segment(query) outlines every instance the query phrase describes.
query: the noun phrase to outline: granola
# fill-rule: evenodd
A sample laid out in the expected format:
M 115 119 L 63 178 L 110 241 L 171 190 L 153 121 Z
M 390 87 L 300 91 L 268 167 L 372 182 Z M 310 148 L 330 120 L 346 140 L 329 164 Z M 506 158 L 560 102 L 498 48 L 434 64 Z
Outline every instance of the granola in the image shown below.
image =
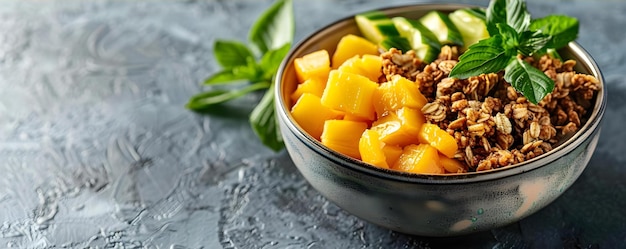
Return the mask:
M 383 75 L 381 81 L 389 80 L 392 76 L 398 74 L 416 82 L 420 91 L 429 101 L 421 110 L 429 123 L 436 124 L 444 129 L 457 140 L 458 150 L 454 158 L 467 164 L 467 171 L 481 171 L 499 168 L 529 160 L 550 151 L 559 141 L 559 139 L 578 130 L 585 121 L 586 113 L 600 87 L 599 81 L 593 76 L 578 73 L 573 70 L 577 62 L 572 60 L 562 61 L 545 56 L 538 59 L 530 57 L 523 59 L 542 71 L 555 82 L 554 90 L 537 104 L 533 104 L 515 90 L 504 78 L 502 73 L 485 74 L 462 80 L 448 77 L 450 71 L 458 61 L 459 54 L 457 46 L 444 46 L 436 60 L 428 64 L 421 62 L 412 51 L 403 54 L 400 50 L 392 49 L 382 54 L 383 62 Z

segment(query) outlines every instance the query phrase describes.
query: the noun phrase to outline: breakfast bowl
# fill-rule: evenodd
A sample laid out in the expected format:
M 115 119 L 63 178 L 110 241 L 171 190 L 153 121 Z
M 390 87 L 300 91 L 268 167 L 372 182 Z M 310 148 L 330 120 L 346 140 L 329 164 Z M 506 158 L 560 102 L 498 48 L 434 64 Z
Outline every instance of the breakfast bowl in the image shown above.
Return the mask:
M 289 97 L 298 84 L 294 60 L 309 53 L 323 49 L 332 53 L 340 39 L 347 34 L 360 34 L 353 15 L 323 27 L 304 39 L 291 50 L 280 67 L 275 82 L 275 105 L 277 118 L 287 151 L 298 170 L 310 184 L 326 198 L 349 213 L 369 222 L 398 232 L 422 236 L 444 237 L 462 235 L 497 228 L 520 220 L 536 212 L 556 199 L 573 184 L 586 167 L 596 147 L 600 133 L 600 125 L 606 106 L 606 93 L 602 74 L 591 56 L 575 41 L 558 51 L 563 58 L 577 61 L 575 71 L 594 76 L 599 81 L 600 89 L 589 105 L 586 121 L 573 135 L 564 138 L 549 152 L 526 161 L 505 167 L 490 170 L 449 174 L 422 174 L 410 173 L 376 167 L 331 149 L 306 132 L 290 112 L 293 100 Z M 391 17 L 400 16 L 417 19 L 433 9 L 446 13 L 469 6 L 453 4 L 419 4 L 379 10 Z

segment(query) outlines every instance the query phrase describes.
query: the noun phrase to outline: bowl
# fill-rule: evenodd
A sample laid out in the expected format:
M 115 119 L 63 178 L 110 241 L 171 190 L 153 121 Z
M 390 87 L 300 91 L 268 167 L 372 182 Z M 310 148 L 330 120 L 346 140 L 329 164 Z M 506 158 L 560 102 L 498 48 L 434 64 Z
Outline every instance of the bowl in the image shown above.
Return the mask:
M 534 213 L 552 202 L 571 186 L 584 170 L 596 147 L 600 132 L 600 125 L 606 106 L 606 93 L 604 80 L 598 67 L 591 56 L 577 42 L 573 42 L 558 52 L 563 56 L 578 61 L 576 71 L 593 75 L 600 81 L 601 87 L 588 120 L 574 135 L 549 152 L 531 160 L 508 167 L 487 171 L 448 175 L 427 175 L 406 173 L 378 168 L 331 150 L 309 135 L 296 123 L 289 110 L 291 105 L 289 95 L 295 89 L 297 82 L 293 63 L 294 59 L 320 49 L 327 49 L 331 54 L 341 37 L 347 34 L 360 34 L 351 15 L 318 30 L 303 40 L 291 50 L 280 66 L 275 83 L 275 100 L 276 114 L 288 153 L 296 166 L 307 181 L 326 198 L 348 212 L 364 220 L 392 230 L 408 234 L 438 237 L 462 235 L 492 229 L 518 221 Z M 380 9 L 388 15 L 418 18 L 431 10 L 450 12 L 457 9 L 471 6 L 455 4 L 420 4 Z

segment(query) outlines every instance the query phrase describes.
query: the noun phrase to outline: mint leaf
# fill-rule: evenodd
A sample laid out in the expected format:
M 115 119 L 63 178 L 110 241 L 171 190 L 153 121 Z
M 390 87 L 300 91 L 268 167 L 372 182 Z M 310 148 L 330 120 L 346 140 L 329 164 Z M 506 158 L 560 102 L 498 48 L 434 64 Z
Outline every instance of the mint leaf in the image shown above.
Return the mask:
M 264 54 L 259 63 L 260 68 L 264 72 L 262 76 L 264 80 L 271 81 L 273 76 L 277 71 L 284 57 L 286 56 L 290 49 L 291 44 L 288 43 L 277 49 L 270 50 L 265 54 Z
M 458 64 L 451 70 L 449 77 L 452 77 L 462 79 L 486 73 L 493 73 L 498 72 L 504 69 L 512 58 L 512 54 L 515 54 L 515 51 L 507 51 L 502 45 L 503 41 L 501 35 L 497 35 L 486 39 L 482 40 L 477 43 L 472 45 L 465 53 L 460 56 Z
M 486 12 L 487 27 L 488 31 L 492 36 L 499 33 L 499 31 L 496 24 L 501 23 L 505 23 L 513 28 L 516 32 L 520 33 L 528 29 L 531 21 L 531 14 L 527 11 L 525 2 L 522 0 L 492 0 L 489 5 Z
M 251 92 L 268 88 L 271 84 L 267 82 L 260 82 L 254 84 L 248 85 L 242 88 L 233 90 L 223 90 L 221 89 L 204 92 L 191 97 L 186 106 L 188 109 L 195 110 L 201 110 L 210 107 L 210 106 L 222 103 L 245 95 Z
M 292 0 L 279 0 L 263 13 L 250 30 L 249 35 L 249 39 L 259 52 L 263 54 L 270 50 L 277 49 L 288 43 L 292 43 L 295 31 L 295 26 Z
M 549 93 L 551 93 L 554 87 L 554 82 L 543 72 L 523 60 L 518 58 L 511 61 L 506 67 L 505 72 L 504 79 L 512 85 L 516 89 L 521 92 L 530 102 L 536 104 Z
M 579 27 L 579 23 L 577 19 L 572 17 L 560 15 L 550 15 L 545 17 L 533 20 L 530 25 L 529 29 L 532 31 L 540 31 L 552 37 L 550 41 L 545 47 L 558 49 L 566 46 L 570 42 L 576 39 L 578 35 Z
M 273 84 L 265 93 L 258 105 L 255 107 L 250 116 L 249 121 L 254 132 L 260 139 L 263 144 L 275 151 L 279 151 L 284 148 L 284 144 L 277 121 L 275 117 L 274 98 Z
M 227 69 L 239 66 L 247 66 L 247 58 L 254 58 L 252 53 L 245 44 L 235 41 L 217 40 L 214 44 L 214 55 L 217 61 L 223 68 Z

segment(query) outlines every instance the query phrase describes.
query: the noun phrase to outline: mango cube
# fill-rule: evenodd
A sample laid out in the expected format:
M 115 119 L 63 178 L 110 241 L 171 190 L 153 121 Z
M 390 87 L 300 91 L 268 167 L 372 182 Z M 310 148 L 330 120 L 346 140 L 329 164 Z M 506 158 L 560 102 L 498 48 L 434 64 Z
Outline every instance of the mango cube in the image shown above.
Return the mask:
M 385 144 L 380 140 L 377 132 L 369 129 L 366 129 L 363 133 L 359 141 L 359 150 L 361 157 L 362 161 L 373 165 L 382 168 L 389 168 L 387 161 L 386 156 L 383 150 Z
M 361 117 L 350 114 L 345 114 L 342 119 L 345 120 L 361 122 L 364 122 L 368 124 L 371 124 L 372 122 L 371 120 Z
M 440 152 L 447 157 L 452 158 L 456 152 L 458 148 L 455 138 L 444 130 L 434 124 L 424 124 L 421 128 L 418 136 L 420 143 L 428 144 L 436 148 Z
M 360 57 L 355 56 L 345 61 L 337 70 L 362 75 L 368 78 L 373 82 L 377 82 L 382 75 L 382 59 L 380 56 L 370 55 L 364 55 Z
M 371 79 L 372 81 L 377 82 L 382 75 L 382 59 L 380 56 L 376 55 L 364 54 L 366 55 L 362 55 L 360 61 L 360 65 L 359 65 L 363 72 L 363 75 Z
M 321 98 L 323 92 L 325 87 L 326 81 L 326 79 L 314 78 L 310 78 L 297 86 L 296 90 L 290 95 L 293 104 L 294 103 L 300 98 L 300 96 L 304 93 L 308 93 L 312 94 Z
M 443 168 L 438 165 L 439 157 L 437 150 L 433 147 L 427 144 L 421 144 L 417 145 L 413 144 L 405 147 L 402 154 L 398 160 L 393 166 L 392 168 L 398 170 L 414 173 L 429 174 L 442 174 L 445 172 Z
M 439 165 L 448 173 L 462 173 L 467 172 L 467 170 L 464 163 L 461 162 L 453 158 L 448 158 L 447 156 L 443 155 L 440 152 L 439 159 Z
M 372 103 L 372 99 L 375 91 L 378 87 L 378 83 L 374 82 L 363 76 L 351 73 L 333 70 L 330 72 L 326 87 L 321 98 L 322 104 L 328 107 L 356 116 L 364 118 L 368 120 L 374 120 L 375 116 L 375 111 Z
M 406 146 L 406 145 L 419 143 L 418 136 L 419 135 L 421 126 L 426 122 L 425 118 L 420 110 L 407 107 L 403 107 L 395 112 L 390 113 L 386 116 L 379 119 L 372 124 L 372 130 L 378 132 L 381 140 L 382 141 L 387 144 L 392 145 Z
M 319 50 L 308 54 L 294 60 L 294 64 L 297 78 L 299 83 L 302 83 L 308 79 L 315 78 L 326 78 L 330 70 L 330 60 L 329 53 L 325 50 Z
M 311 136 L 319 140 L 324 127 L 324 123 L 326 120 L 342 118 L 342 113 L 322 105 L 319 97 L 309 93 L 303 93 L 291 109 L 291 113 L 297 123 Z
M 359 142 L 362 134 L 367 128 L 367 124 L 363 122 L 350 121 L 346 120 L 328 120 L 324 122 L 323 131 L 321 135 L 321 143 L 331 149 L 356 159 L 362 159 L 359 150 Z
M 354 35 L 350 34 L 341 38 L 332 57 L 332 67 L 336 69 L 347 60 L 357 55 L 371 54 L 372 55 L 378 55 L 379 51 L 377 45 L 364 38 Z
M 386 115 L 386 113 L 397 110 L 403 107 L 408 107 L 416 109 L 420 109 L 427 103 L 427 99 L 425 97 L 419 90 L 417 84 L 399 75 L 394 75 L 391 81 L 382 83 L 376 91 L 374 95 L 374 105 L 376 112 L 379 117 Z
M 387 165 L 391 166 L 390 167 L 394 165 L 397 160 L 399 159 L 403 152 L 403 148 L 399 146 L 395 145 L 390 145 L 386 144 L 382 149 L 386 159 Z

